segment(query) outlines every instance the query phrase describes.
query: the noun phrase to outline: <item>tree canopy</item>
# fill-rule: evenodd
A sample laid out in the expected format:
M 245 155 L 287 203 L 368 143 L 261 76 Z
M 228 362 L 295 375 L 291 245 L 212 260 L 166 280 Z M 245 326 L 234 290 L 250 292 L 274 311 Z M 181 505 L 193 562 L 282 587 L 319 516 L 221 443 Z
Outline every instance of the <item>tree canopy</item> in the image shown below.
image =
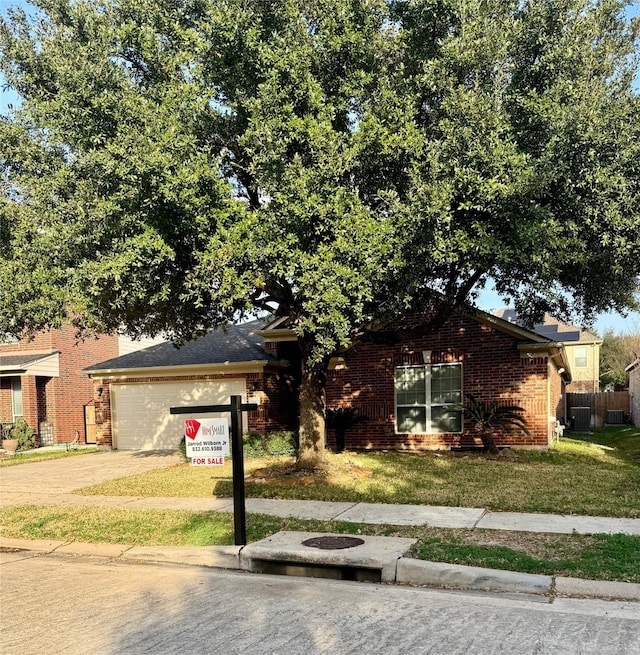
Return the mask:
M 402 312 L 435 307 L 434 322 L 442 321 L 492 278 L 499 293 L 513 300 L 520 315 L 534 317 L 546 310 L 560 317 L 636 306 L 640 271 L 640 103 L 632 82 L 638 70 L 638 23 L 624 19 L 624 0 L 36 0 L 34 16 L 10 10 L 0 24 L 0 67 L 10 85 L 22 98 L 21 106 L 0 120 L 2 204 L 0 210 L 0 332 L 19 334 L 71 320 L 82 331 L 125 330 L 133 335 L 161 333 L 182 342 L 247 314 L 265 311 L 289 316 L 303 354 L 302 445 L 311 462 L 322 451 L 324 375 L 330 354 L 351 344 L 371 324 Z
M 600 350 L 600 386 L 602 390 L 607 391 L 614 390 L 618 387 L 623 387 L 629 380 L 625 369 L 640 356 L 640 324 L 633 330 L 617 334 L 610 330 L 606 331 L 603 336 L 603 340 Z

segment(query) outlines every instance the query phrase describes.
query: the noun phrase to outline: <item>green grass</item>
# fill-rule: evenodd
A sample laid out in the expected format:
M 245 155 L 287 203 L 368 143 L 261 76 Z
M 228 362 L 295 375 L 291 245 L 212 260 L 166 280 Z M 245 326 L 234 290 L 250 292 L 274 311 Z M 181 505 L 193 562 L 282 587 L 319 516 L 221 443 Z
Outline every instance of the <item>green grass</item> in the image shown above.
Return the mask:
M 247 497 L 258 497 L 358 501 L 482 507 L 498 511 L 545 512 L 640 517 L 640 429 L 627 427 L 594 430 L 593 434 L 562 439 L 551 452 L 518 451 L 518 462 L 490 459 L 471 454 L 430 453 L 417 455 L 349 453 L 328 455 L 329 467 L 312 473 L 295 471 L 292 458 L 251 459 L 245 463 Z M 425 559 L 492 568 L 593 579 L 640 582 L 640 537 L 620 535 L 561 535 L 473 530 L 449 530 L 424 527 L 379 526 L 280 518 L 250 513 L 247 520 L 247 533 L 250 543 L 281 530 L 288 530 L 405 536 L 419 540 L 412 555 Z M 34 539 L 48 539 L 144 545 L 208 545 L 233 543 L 233 520 L 231 514 L 169 510 L 143 510 L 84 507 L 37 507 L 23 506 L 0 509 L 2 535 Z M 228 461 L 224 467 L 195 467 L 180 465 L 115 480 L 80 491 L 84 494 L 205 497 L 232 495 L 231 465 Z M 20 455 L 23 462 L 88 453 L 82 451 Z
M 275 517 L 250 513 L 247 518 L 247 536 L 250 543 L 282 530 L 411 537 L 418 540 L 411 554 L 417 558 L 468 565 L 552 575 L 562 575 L 598 580 L 612 580 L 640 582 L 640 537 L 621 535 L 557 535 L 479 530 L 455 530 L 420 527 L 369 525 Z M 1 534 L 8 537 L 151 546 L 188 546 L 227 545 L 233 543 L 233 519 L 231 514 L 212 512 L 189 512 L 177 510 L 145 510 L 84 507 L 48 507 L 20 506 L 0 509 Z
M 97 448 L 83 448 L 71 451 L 62 450 L 58 451 L 32 452 L 23 453 L 19 452 L 12 456 L 0 459 L 0 467 L 6 467 L 41 461 L 58 459 L 80 455 L 90 454 L 97 452 Z
M 544 544 L 536 543 L 536 536 L 511 535 L 511 538 L 519 536 L 517 547 L 491 544 L 492 536 L 485 531 L 479 536 L 489 543 L 478 543 L 467 536 L 458 534 L 427 538 L 419 542 L 417 556 L 422 559 L 490 568 L 549 575 L 557 575 L 598 580 L 614 580 L 632 582 L 640 582 L 640 537 L 620 534 L 614 535 L 601 534 L 595 535 L 564 535 L 551 537 L 544 535 Z
M 518 451 L 518 462 L 490 459 L 473 454 L 424 453 L 418 454 L 328 453 L 328 469 L 309 473 L 294 471 L 292 459 L 285 458 L 249 460 L 245 463 L 247 497 L 252 497 L 479 507 L 497 511 L 515 511 L 629 517 L 640 517 L 640 429 L 628 426 L 596 430 L 591 435 L 562 439 L 552 451 Z M 184 464 L 112 481 L 80 490 L 82 494 L 152 496 L 221 497 L 232 496 L 231 463 L 227 462 L 223 467 L 194 467 Z

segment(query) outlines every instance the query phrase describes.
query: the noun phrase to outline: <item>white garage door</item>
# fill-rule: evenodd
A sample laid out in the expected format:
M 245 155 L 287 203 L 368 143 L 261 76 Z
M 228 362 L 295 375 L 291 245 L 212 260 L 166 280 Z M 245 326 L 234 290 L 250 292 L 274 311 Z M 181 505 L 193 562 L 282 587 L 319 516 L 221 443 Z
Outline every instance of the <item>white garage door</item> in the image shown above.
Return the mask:
M 170 407 L 194 405 L 229 404 L 231 395 L 241 395 L 245 400 L 245 379 L 218 381 L 193 381 L 111 384 L 112 425 L 113 429 L 114 447 L 123 450 L 154 450 L 177 449 L 184 433 L 184 420 L 190 415 L 170 415 Z M 220 414 L 197 414 L 201 417 L 214 417 Z

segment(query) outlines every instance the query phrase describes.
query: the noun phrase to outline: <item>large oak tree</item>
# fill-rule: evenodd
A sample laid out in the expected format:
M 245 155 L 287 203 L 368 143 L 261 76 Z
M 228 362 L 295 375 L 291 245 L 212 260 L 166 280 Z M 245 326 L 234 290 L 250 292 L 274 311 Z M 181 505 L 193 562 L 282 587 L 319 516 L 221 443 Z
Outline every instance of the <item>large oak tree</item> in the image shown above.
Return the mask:
M 324 382 L 330 354 L 365 336 L 368 327 L 402 312 L 429 309 L 435 326 L 464 304 L 491 278 L 501 294 L 514 300 L 521 315 L 534 317 L 545 309 L 562 316 L 634 307 L 640 273 L 640 104 L 632 83 L 637 70 L 638 25 L 625 19 L 623 0 L 105 0 L 37 0 L 33 15 L 10 11 L 0 26 L 1 70 L 23 103 L 0 121 L 3 202 L 0 217 L 0 332 L 19 334 L 71 320 L 81 331 L 125 330 L 134 335 L 161 333 L 181 342 L 252 313 L 267 311 L 288 317 L 299 338 L 302 366 L 300 464 L 313 467 L 322 458 L 324 435 Z

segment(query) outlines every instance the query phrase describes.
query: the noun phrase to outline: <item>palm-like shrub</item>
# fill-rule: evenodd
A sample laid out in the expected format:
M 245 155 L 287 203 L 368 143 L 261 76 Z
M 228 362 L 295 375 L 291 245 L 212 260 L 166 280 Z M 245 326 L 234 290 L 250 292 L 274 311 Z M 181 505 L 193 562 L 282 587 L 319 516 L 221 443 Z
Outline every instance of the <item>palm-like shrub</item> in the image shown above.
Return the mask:
M 527 422 L 523 415 L 524 408 L 513 405 L 505 406 L 499 405 L 497 401 L 488 402 L 479 400 L 469 394 L 467 406 L 464 410 L 465 416 L 474 423 L 474 428 L 481 440 L 485 449 L 492 454 L 497 454 L 499 451 L 494 438 L 495 429 L 506 429 L 515 428 L 529 435 L 530 433 L 527 427 Z

